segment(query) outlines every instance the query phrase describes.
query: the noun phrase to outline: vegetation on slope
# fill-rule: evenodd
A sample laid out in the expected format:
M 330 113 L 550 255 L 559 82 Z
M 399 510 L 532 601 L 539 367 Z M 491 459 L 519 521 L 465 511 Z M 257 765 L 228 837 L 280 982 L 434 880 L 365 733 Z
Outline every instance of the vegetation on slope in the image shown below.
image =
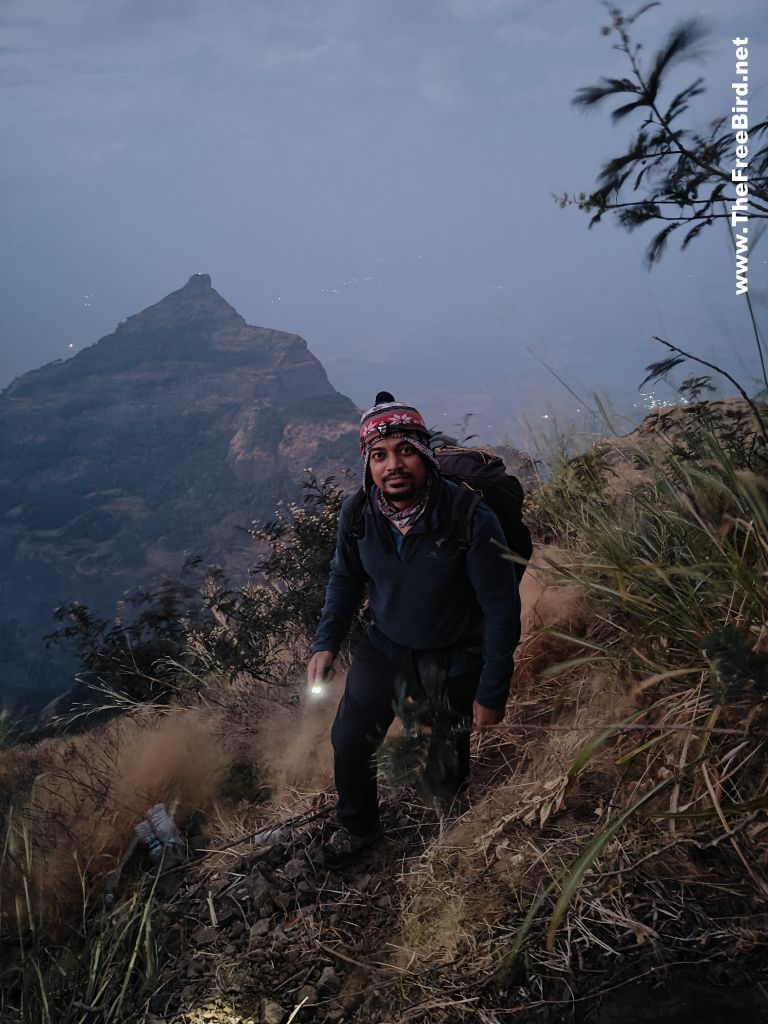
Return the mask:
M 306 510 L 295 506 L 266 534 L 276 542 L 263 591 L 232 592 L 226 608 L 217 585 L 204 594 L 213 619 L 185 638 L 198 683 L 190 692 L 172 691 L 170 708 L 138 708 L 84 736 L 5 753 L 6 826 L 2 904 L 3 942 L 26 955 L 8 957 L 2 980 L 3 1012 L 9 1020 L 177 1020 L 284 1020 L 300 1004 L 295 1020 L 505 1021 L 512 1012 L 533 1021 L 583 1019 L 641 977 L 694 986 L 714 1006 L 713 981 L 725 986 L 729 1002 L 756 1013 L 766 937 L 768 765 L 765 744 L 768 679 L 768 455 L 750 406 L 732 402 L 692 404 L 657 417 L 629 438 L 603 442 L 584 455 L 557 465 L 529 503 L 541 540 L 524 582 L 525 630 L 513 700 L 503 727 L 473 739 L 477 763 L 469 810 L 439 817 L 410 791 L 388 786 L 388 838 L 344 876 L 327 876 L 313 867 L 313 855 L 333 801 L 325 737 L 333 701 L 314 709 L 293 706 L 325 576 L 338 498 L 322 487 Z M 131 866 L 106 907 L 101 895 L 137 819 L 158 798 L 177 803 L 176 819 L 193 837 L 202 810 L 209 821 L 199 858 L 161 871 Z M 174 729 L 185 737 L 167 762 L 145 755 L 148 735 L 167 753 Z M 153 771 L 137 780 L 136 765 L 150 763 Z

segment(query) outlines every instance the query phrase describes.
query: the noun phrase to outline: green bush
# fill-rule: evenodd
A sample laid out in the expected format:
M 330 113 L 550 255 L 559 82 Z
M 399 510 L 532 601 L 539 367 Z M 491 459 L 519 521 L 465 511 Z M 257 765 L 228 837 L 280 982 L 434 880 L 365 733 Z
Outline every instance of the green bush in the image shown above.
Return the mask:
M 225 671 L 231 675 L 246 671 L 258 678 L 273 682 L 290 674 L 306 661 L 321 613 L 330 564 L 336 541 L 339 511 L 345 495 L 331 477 L 321 482 L 311 476 L 305 483 L 302 502 L 280 503 L 274 520 L 248 531 L 266 550 L 249 585 L 233 589 L 220 577 L 211 577 L 207 604 L 219 623 L 218 628 L 196 638 L 196 649 L 210 671 Z
M 168 580 L 128 597 L 119 615 L 110 622 L 75 600 L 56 609 L 55 617 L 65 624 L 48 635 L 47 641 L 73 649 L 79 662 L 78 682 L 69 704 L 75 703 L 67 717 L 69 726 L 96 721 L 143 704 L 164 704 L 200 693 L 212 680 L 231 679 L 243 673 L 266 682 L 280 682 L 306 660 L 320 615 L 344 492 L 329 478 L 322 482 L 308 478 L 302 503 L 279 504 L 274 520 L 248 531 L 264 551 L 248 584 L 234 588 L 216 567 L 202 567 L 200 558 L 187 559 L 180 580 Z

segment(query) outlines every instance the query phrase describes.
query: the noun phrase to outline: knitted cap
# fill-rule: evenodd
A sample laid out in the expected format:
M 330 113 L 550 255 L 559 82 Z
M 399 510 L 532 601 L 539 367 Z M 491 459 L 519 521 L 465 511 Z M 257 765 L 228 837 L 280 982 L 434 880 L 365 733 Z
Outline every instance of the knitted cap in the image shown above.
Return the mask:
M 365 452 L 366 447 L 373 441 L 389 435 L 418 435 L 428 442 L 430 433 L 421 414 L 412 406 L 397 402 L 389 392 L 383 391 L 376 395 L 375 404 L 363 414 L 360 424 L 360 452 Z
M 389 392 L 383 391 L 377 394 L 374 406 L 362 415 L 360 427 L 360 447 L 364 462 L 364 489 L 369 493 L 372 485 L 370 466 L 371 451 L 380 439 L 387 437 L 407 437 L 422 457 L 431 472 L 440 474 L 439 462 L 430 447 L 430 433 L 422 416 L 414 407 L 397 402 Z

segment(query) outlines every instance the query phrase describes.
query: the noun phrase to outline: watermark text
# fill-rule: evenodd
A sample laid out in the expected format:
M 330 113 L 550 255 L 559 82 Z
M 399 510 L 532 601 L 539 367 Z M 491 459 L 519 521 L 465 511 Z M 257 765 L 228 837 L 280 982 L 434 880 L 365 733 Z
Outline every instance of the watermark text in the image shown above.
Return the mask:
M 735 160 L 731 170 L 731 179 L 735 187 L 736 196 L 730 205 L 731 226 L 734 231 L 736 266 L 736 295 L 748 293 L 749 238 L 749 65 L 748 37 L 736 37 L 731 41 L 735 47 L 735 80 L 731 85 L 734 96 L 734 103 L 732 107 L 731 128 L 734 133 L 735 147 Z

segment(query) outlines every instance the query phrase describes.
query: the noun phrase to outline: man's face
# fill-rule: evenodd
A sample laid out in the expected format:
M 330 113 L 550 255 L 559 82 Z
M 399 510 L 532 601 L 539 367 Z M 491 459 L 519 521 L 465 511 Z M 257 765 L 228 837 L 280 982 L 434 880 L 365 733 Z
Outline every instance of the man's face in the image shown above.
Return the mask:
M 422 457 L 414 446 L 407 438 L 384 438 L 378 441 L 370 452 L 369 467 L 374 484 L 378 487 L 389 501 L 397 507 L 405 507 L 414 502 L 426 484 L 428 469 Z

